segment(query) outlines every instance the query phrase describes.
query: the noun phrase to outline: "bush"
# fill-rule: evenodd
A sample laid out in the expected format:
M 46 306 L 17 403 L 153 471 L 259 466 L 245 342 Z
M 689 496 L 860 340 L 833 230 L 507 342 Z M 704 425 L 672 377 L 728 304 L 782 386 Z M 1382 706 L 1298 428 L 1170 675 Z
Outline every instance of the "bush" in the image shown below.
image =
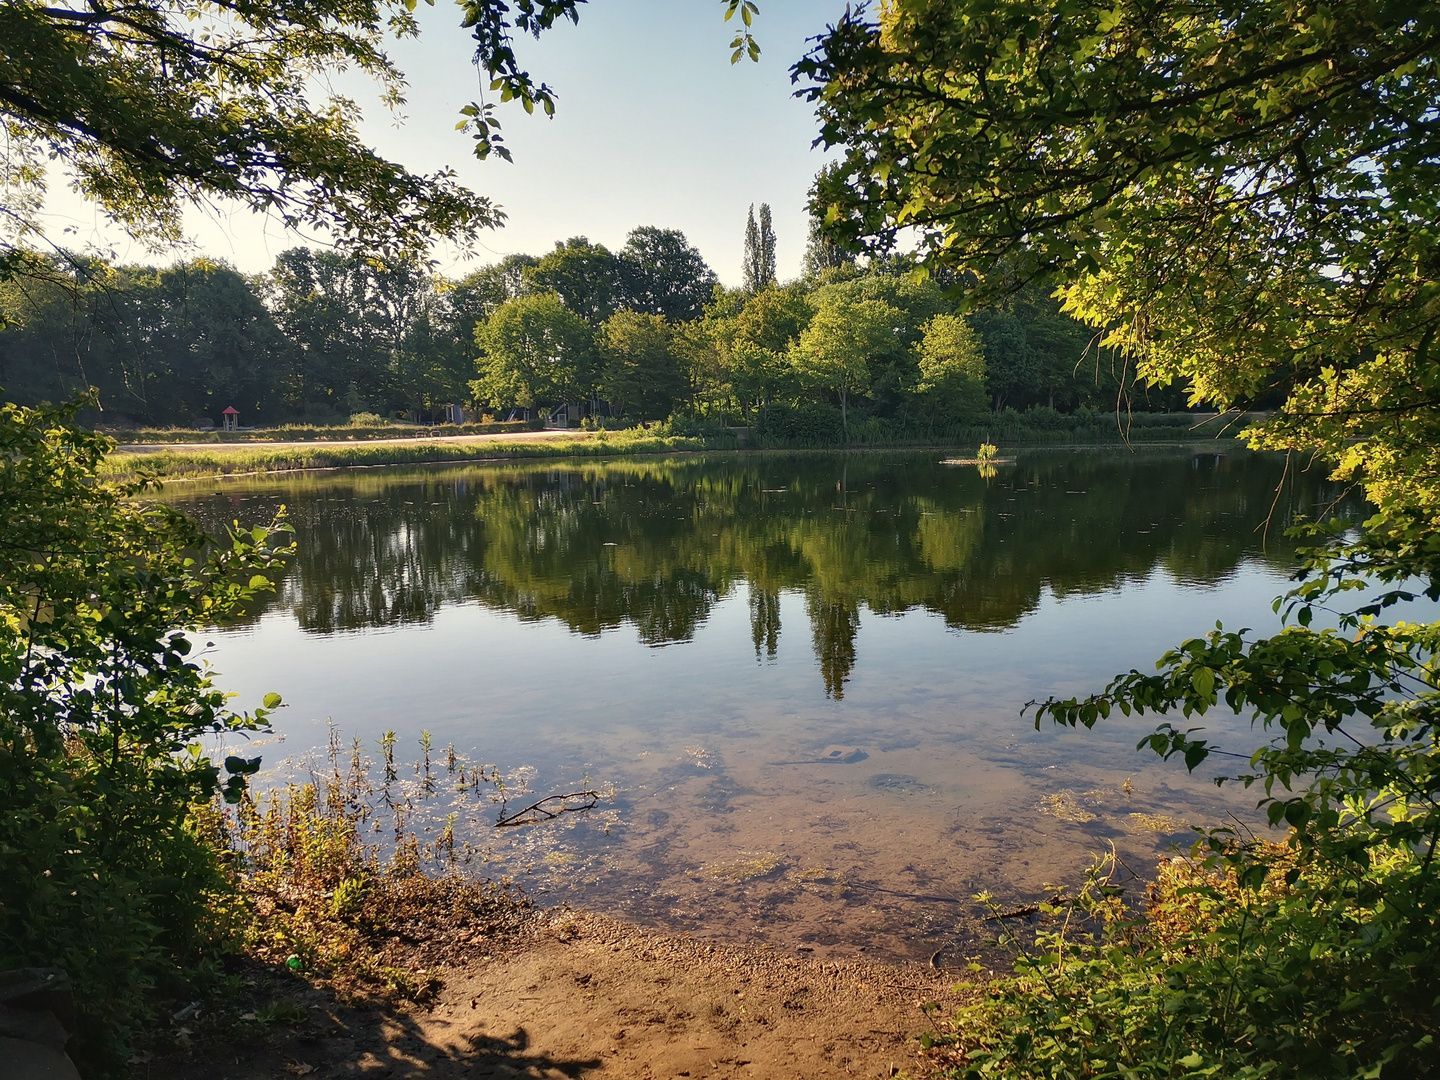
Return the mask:
M 660 436 L 673 436 L 704 439 L 708 447 L 724 447 L 737 445 L 738 441 L 734 432 L 723 421 L 706 418 L 678 415 L 673 415 L 666 420 L 647 429 L 650 434 Z
M 842 443 L 844 432 L 840 411 L 827 404 L 806 402 L 798 404 L 769 403 L 757 411 L 753 426 L 755 435 L 763 443 L 769 443 L 799 446 L 830 446 Z
M 1021 946 L 1014 974 L 974 988 L 979 1000 L 960 1011 L 938 1045 L 946 1076 L 965 1079 L 1071 1076 L 1353 1078 L 1394 1075 L 1411 1080 L 1440 1073 L 1434 1047 L 1439 989 L 1432 922 L 1440 890 L 1422 855 L 1387 849 L 1361 874 L 1303 857 L 1289 844 L 1227 845 L 1219 859 L 1164 861 L 1157 871 L 1143 919 L 1122 906 L 1104 868 L 1068 905 L 1044 905 L 1044 912 L 1059 928 L 1041 931 L 1032 945 Z
M 1216 707 L 1252 717 L 1275 736 L 1248 758 L 1250 771 L 1233 779 L 1258 789 L 1271 826 L 1291 826 L 1285 845 L 1239 841 L 1230 830 L 1212 830 L 1194 848 L 1203 861 L 1191 867 L 1162 866 L 1144 921 L 1125 917 L 1112 890 L 1095 878 L 1081 894 L 1079 914 L 1101 925 L 1099 942 L 1055 931 L 1039 934 L 1036 951 L 1023 954 L 1014 975 L 984 988 L 981 1001 L 958 1016 L 949 1041 L 953 1076 L 1020 1078 L 1051 1076 L 1411 1078 L 1440 1075 L 1440 880 L 1434 859 L 1440 840 L 1440 700 L 1434 665 L 1440 650 L 1440 623 L 1379 622 L 1384 610 L 1419 593 L 1440 599 L 1432 532 L 1418 510 L 1408 519 L 1393 509 L 1372 519 L 1357 539 L 1342 539 L 1345 522 L 1329 523 L 1326 546 L 1306 552 L 1299 585 L 1277 603 L 1295 622 L 1268 638 L 1216 629 L 1165 654 L 1154 673 L 1129 672 L 1090 698 L 1046 701 L 1038 712 L 1061 724 L 1091 726 L 1113 713 L 1181 713 L 1186 729 L 1164 723 L 1139 744 L 1194 769 L 1213 751 L 1190 722 Z M 1338 620 L 1338 629 L 1310 629 L 1317 610 Z M 1350 612 L 1338 600 L 1358 588 L 1368 599 Z
M 191 810 L 220 790 L 236 798 L 259 761 L 227 760 L 228 781 L 199 748 L 203 736 L 260 727 L 276 698 L 252 715 L 233 713 L 201 664 L 194 661 L 184 628 L 226 620 L 270 584 L 266 575 L 282 552 L 273 545 L 285 527 L 238 530 L 215 541 L 174 510 L 139 502 L 145 483 L 101 483 L 97 476 L 110 441 L 73 426 L 77 405 L 58 411 L 0 404 L 0 650 L 0 967 L 57 966 L 68 970 L 87 1022 L 85 1054 L 104 1059 L 146 1018 L 150 989 L 183 979 L 224 942 L 226 878 L 215 850 L 198 831 Z

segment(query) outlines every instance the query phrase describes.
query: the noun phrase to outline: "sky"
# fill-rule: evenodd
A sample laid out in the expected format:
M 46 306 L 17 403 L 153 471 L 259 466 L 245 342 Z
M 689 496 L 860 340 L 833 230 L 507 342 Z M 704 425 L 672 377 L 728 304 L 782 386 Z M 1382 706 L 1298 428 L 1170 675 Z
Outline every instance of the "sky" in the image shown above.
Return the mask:
M 811 145 L 818 129 L 811 106 L 794 98 L 789 69 L 813 37 L 842 14 L 845 0 L 761 0 L 755 31 L 763 49 L 760 63 L 730 63 L 731 25 L 724 23 L 721 0 L 589 0 L 576 27 L 566 23 L 540 38 L 517 41 L 520 64 L 557 91 L 557 116 L 526 115 L 516 102 L 499 106 L 502 133 L 515 161 L 474 159 L 469 135 L 455 130 L 461 107 L 482 97 L 469 39 L 450 0 L 435 0 L 434 8 L 420 7 L 421 37 L 391 44 L 390 54 L 410 81 L 408 100 L 398 117 L 382 107 L 369 84 L 353 76 L 338 76 L 333 85 L 364 107 L 363 135 L 380 153 L 420 173 L 451 167 L 461 183 L 497 202 L 508 216 L 504 228 L 485 234 L 468 263 L 443 247 L 435 252 L 442 271 L 455 277 L 517 251 L 540 255 L 568 237 L 583 235 L 616 251 L 632 228 L 643 225 L 681 229 L 728 286 L 740 285 L 745 221 L 750 204 L 770 203 L 773 212 L 779 277 L 798 277 L 805 245 L 807 189 L 826 156 Z M 65 246 L 109 248 L 122 261 L 163 263 L 199 253 L 227 261 L 244 272 L 260 272 L 302 238 L 241 208 L 213 207 L 186 213 L 190 250 L 157 254 L 127 239 L 55 176 L 47 208 L 50 237 Z

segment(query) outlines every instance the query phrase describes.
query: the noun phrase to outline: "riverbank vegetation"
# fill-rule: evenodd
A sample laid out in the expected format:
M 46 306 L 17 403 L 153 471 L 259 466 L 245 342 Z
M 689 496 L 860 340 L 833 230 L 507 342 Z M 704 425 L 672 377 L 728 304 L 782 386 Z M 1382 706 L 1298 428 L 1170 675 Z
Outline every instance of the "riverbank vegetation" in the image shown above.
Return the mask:
M 1176 431 L 1188 426 L 1186 402 L 1177 390 L 1133 385 L 1132 373 L 1043 291 L 1028 290 L 972 312 L 963 285 L 913 278 L 913 260 L 895 254 L 860 264 L 837 257 L 796 281 L 725 290 L 684 236 L 675 231 L 640 227 L 618 253 L 575 237 L 542 257 L 516 256 L 452 282 L 421 271 L 418 265 L 388 267 L 368 257 L 296 249 L 282 254 L 269 274 L 248 278 L 223 265 L 200 260 L 164 267 L 111 265 L 59 254 L 50 259 L 44 279 L 0 284 L 0 383 L 20 403 L 62 400 L 95 385 L 101 408 L 85 416 L 126 441 L 181 441 L 187 428 L 207 442 L 260 438 L 259 431 L 215 432 L 228 406 L 269 439 L 393 437 L 386 421 L 447 421 L 445 432 L 478 432 L 555 413 L 572 425 L 656 422 L 749 427 L 758 445 L 965 443 L 990 430 L 1041 437 L 1064 430 L 1103 440 L 1122 430 L 1143 431 L 1151 414 L 1169 413 Z
M 669 424 L 610 432 L 559 434 L 550 439 L 498 440 L 479 442 L 436 439 L 402 443 L 340 442 L 286 446 L 162 449 L 140 453 L 113 452 L 107 456 L 101 471 L 108 477 L 154 476 L 170 479 L 198 478 L 255 473 L 371 466 L 558 457 L 590 457 L 735 448 L 737 436 L 720 430 L 704 436 L 673 434 Z
M 0 405 L 0 499 L 5 507 L 0 558 L 0 838 L 6 866 L 0 878 L 0 936 L 8 966 L 60 966 L 69 973 L 92 1037 L 81 1053 L 102 1061 L 144 1022 L 155 990 L 206 967 L 225 936 L 230 888 L 224 863 L 196 830 L 195 809 L 220 793 L 237 799 L 260 761 L 232 756 L 223 769 L 198 750 L 201 739 L 258 730 L 279 700 L 273 695 L 251 714 L 232 710 L 225 695 L 211 683 L 193 638 L 178 628 L 228 620 L 264 591 L 289 535 L 282 522 L 210 536 L 166 507 L 135 502 L 139 484 L 97 482 L 108 441 L 72 426 L 69 415 Z
M 280 515 L 269 526 L 220 528 L 213 536 L 165 505 L 139 500 L 144 484 L 99 478 L 109 441 L 75 426 L 71 413 L 31 410 L 11 404 L 0 407 L 0 498 L 6 507 L 0 550 L 0 759 L 0 934 L 7 966 L 61 967 L 69 975 L 84 1024 L 70 1050 L 90 1072 L 105 1073 L 148 1037 L 161 1003 L 224 997 L 226 957 L 248 956 L 314 972 L 345 992 L 424 996 L 430 966 L 475 935 L 503 935 L 522 922 L 528 905 L 505 888 L 463 875 L 464 846 L 406 828 L 416 803 L 443 789 L 488 806 L 491 789 L 485 770 L 424 754 L 414 782 L 396 777 L 392 743 L 381 778 L 372 786 L 368 760 L 333 757 L 322 778 L 252 801 L 247 782 L 264 763 L 240 749 L 215 762 L 201 748 L 219 739 L 234 746 L 265 730 L 281 699 L 272 693 L 253 712 L 237 712 L 213 682 L 193 627 L 239 620 L 279 579 L 293 533 Z M 401 949 L 395 936 L 404 929 L 426 947 Z M 379 842 L 367 834 L 384 821 Z
M 227 445 L 261 442 L 336 442 L 433 438 L 438 436 L 510 434 L 543 429 L 541 421 L 483 422 L 439 426 L 390 420 L 373 413 L 353 414 L 347 424 L 322 425 L 314 424 L 286 424 L 273 427 L 251 427 L 229 430 L 223 428 L 199 430 L 192 428 L 103 428 L 104 433 L 119 444 L 156 444 L 197 443 Z
M 1153 384 L 1185 386 L 1191 402 L 1241 409 L 1266 394 L 1283 399 L 1272 417 L 1247 429 L 1252 444 L 1326 462 L 1336 477 L 1362 486 L 1375 511 L 1356 536 L 1332 521 L 1308 526 L 1298 586 L 1275 605 L 1285 622 L 1269 634 L 1219 627 L 1164 654 L 1154 672 L 1123 674 L 1097 695 L 1039 703 L 1036 721 L 1090 727 L 1117 713 L 1170 716 L 1140 745 L 1194 769 L 1218 751 L 1196 724 L 1213 709 L 1249 716 L 1268 739 L 1251 755 L 1236 755 L 1234 781 L 1255 790 L 1272 826 L 1289 828 L 1284 844 L 1226 829 L 1200 836 L 1195 869 L 1163 876 L 1143 922 L 1119 915 L 1113 897 L 1092 887 L 1067 922 L 948 1027 L 955 1077 L 1417 1077 L 1435 1075 L 1440 1003 L 1440 727 L 1439 626 L 1408 601 L 1440 598 L 1440 443 L 1433 344 L 1440 321 L 1440 285 L 1433 256 L 1440 201 L 1433 174 L 1440 152 L 1430 120 L 1440 88 L 1440 12 L 1346 2 L 1321 8 L 1274 0 L 1201 8 L 1189 4 L 1069 3 L 1062 14 L 1034 1 L 918 0 L 846 14 L 797 68 L 820 112 L 824 142 L 845 155 L 816 193 L 836 242 L 883 252 L 902 225 L 918 238 L 920 261 L 1001 296 L 1043 282 Z
M 769 437 L 751 436 L 748 430 L 678 419 L 616 430 L 557 432 L 545 438 L 476 440 L 417 437 L 400 443 L 384 439 L 325 439 L 285 446 L 247 446 L 244 439 L 210 448 L 124 449 L 109 453 L 102 468 L 105 475 L 115 478 L 145 475 L 161 479 L 189 479 L 304 470 L 540 458 L 586 458 L 742 449 L 782 450 L 835 449 L 838 427 L 834 413 L 823 413 L 817 422 L 814 413 L 778 411 Z M 1209 433 L 1228 430 L 1229 418 L 1171 414 L 1137 414 L 1118 427 L 1113 417 L 1100 417 L 1083 410 L 1072 416 L 1044 413 L 999 417 L 994 426 L 949 428 L 943 435 L 897 434 L 882 424 L 864 423 L 852 429 L 847 447 L 856 451 L 957 446 L 971 448 L 995 437 L 1008 447 L 1194 445 L 1216 453 L 1237 445 L 1233 439 L 1217 439 Z

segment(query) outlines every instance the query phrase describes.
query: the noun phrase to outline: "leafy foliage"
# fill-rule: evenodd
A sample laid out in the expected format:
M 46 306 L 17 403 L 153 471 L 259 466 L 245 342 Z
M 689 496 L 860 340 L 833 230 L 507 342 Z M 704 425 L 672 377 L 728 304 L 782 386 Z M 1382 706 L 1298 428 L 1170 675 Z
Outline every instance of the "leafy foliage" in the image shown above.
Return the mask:
M 260 729 L 280 700 L 272 694 L 254 714 L 234 713 L 195 655 L 188 629 L 234 618 L 268 588 L 287 527 L 232 528 L 217 541 L 172 509 L 137 501 L 144 483 L 104 484 L 96 477 L 109 440 L 74 428 L 70 411 L 41 411 L 5 404 L 0 413 L 0 659 L 0 965 L 57 965 L 69 969 L 100 1044 L 144 1018 L 148 988 L 192 969 L 223 938 L 226 880 L 214 852 L 195 830 L 190 811 L 218 791 L 237 799 L 259 759 L 227 760 L 228 776 L 200 750 L 204 736 Z
M 583 397 L 593 375 L 593 344 L 589 329 L 580 318 L 565 308 L 556 293 L 527 295 L 503 304 L 475 332 L 481 352 L 481 378 L 473 385 L 477 396 L 496 405 L 517 404 L 530 409 L 539 403 L 553 404 Z
M 697 318 L 713 294 L 718 280 L 701 255 L 678 230 L 642 226 L 631 231 L 619 256 L 621 263 L 621 280 L 627 308 L 638 312 L 663 316 L 675 322 Z
M 1009 1078 L 1129 1076 L 1152 1078 L 1433 1076 L 1436 1001 L 1440 986 L 1436 964 L 1414 937 L 1416 904 L 1434 911 L 1435 877 L 1399 851 L 1385 851 L 1358 873 L 1321 862 L 1301 862 L 1283 845 L 1226 846 L 1220 868 L 1183 858 L 1161 863 L 1142 917 L 1121 904 L 1111 865 L 1102 865 L 1071 902 L 1041 905 L 1049 925 L 1030 945 L 1010 937 L 1019 952 L 1014 974 L 975 988 L 979 1000 L 957 1013 L 935 1051 L 948 1077 Z
M 1318 8 L 1292 0 L 1140 3 L 910 0 L 885 6 L 878 23 L 852 11 L 796 69 L 822 113 L 824 142 L 847 146 L 844 168 L 822 179 L 814 197 L 837 236 L 883 247 L 899 227 L 918 229 L 927 264 L 974 275 L 1004 289 L 1032 279 L 1061 284 L 1072 312 L 1098 328 L 1151 384 L 1183 383 L 1192 401 L 1227 407 L 1282 400 L 1286 406 L 1251 436 L 1261 446 L 1318 453 L 1367 485 L 1379 504 L 1435 507 L 1435 369 L 1429 350 L 1440 322 L 1435 236 L 1440 148 L 1431 119 L 1440 82 L 1440 17 L 1430 6 L 1350 0 Z
M 775 241 L 770 206 L 762 202 L 757 226 L 753 203 L 750 209 L 744 239 L 744 255 L 742 263 L 742 286 L 747 292 L 754 293 L 776 284 Z
M 1435 237 L 1440 148 L 1432 121 L 1440 79 L 1440 18 L 1432 7 L 1354 0 L 1317 7 L 1292 0 L 1139 3 L 903 0 L 882 7 L 878 23 L 851 11 L 798 67 L 823 114 L 825 142 L 848 144 L 844 166 L 816 191 L 832 231 L 854 243 L 887 244 L 899 228 L 917 228 L 926 263 L 977 279 L 977 297 L 1039 280 L 1058 284 L 1069 310 L 1107 334 L 1104 342 L 1151 384 L 1182 383 L 1190 400 L 1233 408 L 1273 401 L 1275 414 L 1249 431 L 1253 445 L 1309 452 L 1364 486 L 1377 511 L 1356 539 L 1323 531 L 1284 606 L 1295 622 L 1269 637 L 1217 629 L 1164 655 L 1157 674 L 1129 673 L 1091 697 L 1043 703 L 1038 715 L 1087 727 L 1116 711 L 1199 717 L 1216 707 L 1251 716 L 1270 736 L 1237 780 L 1259 788 L 1271 824 L 1292 830 L 1283 852 L 1211 833 L 1209 854 L 1240 890 L 1186 939 L 1180 955 L 1119 939 L 1047 959 L 1063 981 L 1007 983 L 997 998 L 993 1047 L 976 1058 L 980 1074 L 1415 1076 L 1432 1069 L 1438 932 L 1433 858 L 1439 835 L 1435 660 L 1440 624 L 1384 623 L 1393 606 L 1420 592 L 1439 597 L 1436 366 L 1429 353 L 1440 319 Z M 1214 752 L 1200 734 L 1165 723 L 1141 744 L 1194 768 Z M 1382 591 L 1347 609 L 1349 593 Z M 1314 629 L 1322 611 L 1339 629 Z
M 896 327 L 902 316 L 899 310 L 879 300 L 852 301 L 843 297 L 834 297 L 822 302 L 809 324 L 797 339 L 791 353 L 792 361 L 802 380 L 835 392 L 841 406 L 842 426 L 848 429 L 848 402 L 851 395 L 869 384 L 871 359 L 893 345 Z
M 204 260 L 184 261 L 162 271 L 149 267 L 114 267 L 88 260 L 54 261 L 49 277 L 39 280 L 0 282 L 0 321 L 12 324 L 0 334 L 0 378 L 12 400 L 30 403 L 67 400 L 94 386 L 103 409 L 99 417 L 115 425 L 123 417 L 134 423 L 192 423 L 201 416 L 218 419 L 224 407 L 235 405 L 249 423 L 283 416 L 291 371 L 292 346 L 247 280 L 229 267 Z
M 686 388 L 672 349 L 673 331 L 662 316 L 620 311 L 606 321 L 599 336 L 599 347 L 603 363 L 599 384 L 600 392 L 621 415 L 632 414 L 638 418 L 667 418 Z
M 49 7 L 31 0 L 16 0 L 0 6 L 0 115 L 8 139 L 61 162 L 77 175 L 81 191 L 128 229 L 164 242 L 179 239 L 181 204 L 200 197 L 228 197 L 279 217 L 287 226 L 326 229 L 341 243 L 423 251 L 436 233 L 464 241 L 501 220 L 491 203 L 455 184 L 448 171 L 422 177 L 378 156 L 359 139 L 355 106 L 337 98 L 314 100 L 315 75 L 351 67 L 375 79 L 390 104 L 402 101 L 403 79 L 380 48 L 384 33 L 415 34 L 412 2 L 314 0 L 282 5 L 227 2 L 213 5 L 142 0 L 122 6 Z M 20 239 L 39 233 L 33 217 L 10 221 Z M 503 20 L 501 4 L 488 17 Z

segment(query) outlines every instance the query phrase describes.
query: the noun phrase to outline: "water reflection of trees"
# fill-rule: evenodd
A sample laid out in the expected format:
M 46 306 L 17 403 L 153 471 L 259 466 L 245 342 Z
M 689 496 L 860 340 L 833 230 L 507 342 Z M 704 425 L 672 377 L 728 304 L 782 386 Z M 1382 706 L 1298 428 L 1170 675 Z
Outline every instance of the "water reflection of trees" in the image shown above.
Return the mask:
M 1248 557 L 1283 564 L 1291 555 L 1280 527 L 1293 512 L 1312 512 L 1330 493 L 1318 478 L 1292 475 L 1276 501 L 1280 464 L 1254 455 L 1031 454 L 993 479 L 917 457 L 745 457 L 347 474 L 233 484 L 222 494 L 185 500 L 203 519 L 256 518 L 285 502 L 297 531 L 299 552 L 273 605 L 291 609 L 304 629 L 321 633 L 428 621 L 445 604 L 476 600 L 528 620 L 553 619 L 590 636 L 629 622 L 648 645 L 688 641 L 716 603 L 746 581 L 756 657 L 775 656 L 781 632 L 781 593 L 803 593 L 816 655 L 828 693 L 840 697 L 854 663 L 861 604 L 880 614 L 927 609 L 958 629 L 995 630 L 1011 626 L 1037 605 L 1046 586 L 1062 597 L 1110 589 L 1163 568 L 1187 584 L 1218 583 Z M 1256 529 L 1270 515 L 1268 534 Z

